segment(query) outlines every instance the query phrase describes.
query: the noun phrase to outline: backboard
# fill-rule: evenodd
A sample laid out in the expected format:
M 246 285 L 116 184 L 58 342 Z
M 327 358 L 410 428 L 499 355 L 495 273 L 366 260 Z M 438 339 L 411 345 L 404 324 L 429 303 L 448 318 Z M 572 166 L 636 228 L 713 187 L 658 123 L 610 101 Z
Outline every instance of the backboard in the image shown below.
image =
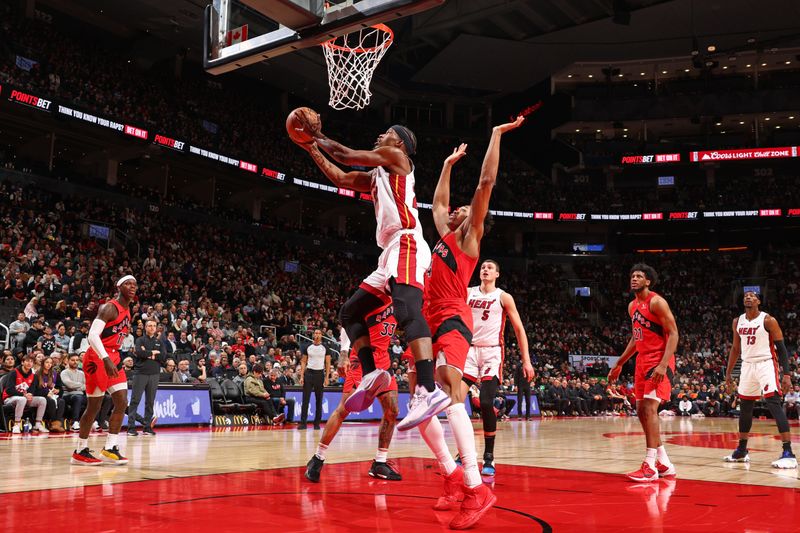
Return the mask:
M 213 74 L 220 74 L 301 49 L 318 45 L 330 39 L 350 33 L 356 30 L 402 18 L 443 4 L 445 0 L 214 0 L 206 7 L 204 19 L 204 69 Z

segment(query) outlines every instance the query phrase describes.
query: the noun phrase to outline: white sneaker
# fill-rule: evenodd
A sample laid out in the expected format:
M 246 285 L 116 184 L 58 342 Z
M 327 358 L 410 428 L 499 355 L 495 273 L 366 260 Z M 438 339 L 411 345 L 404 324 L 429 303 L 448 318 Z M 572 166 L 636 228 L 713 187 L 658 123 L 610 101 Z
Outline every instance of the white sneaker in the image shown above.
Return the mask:
M 77 421 L 76 421 L 72 424 L 71 429 L 73 431 L 79 431 L 80 429 L 80 423 Z
M 91 431 L 97 431 L 99 429 L 99 425 L 98 425 L 97 421 L 94 421 L 92 425 Z
M 12 430 L 12 434 L 21 434 L 22 432 L 21 428 L 21 424 L 14 424 Z
M 417 426 L 446 409 L 451 404 L 451 399 L 442 389 L 437 386 L 432 392 L 428 392 L 424 387 L 418 385 L 411 401 L 409 411 L 407 415 L 397 426 L 398 431 L 406 431 Z
M 794 469 L 798 467 L 797 461 L 794 455 L 789 452 L 783 452 L 782 456 L 777 460 L 771 463 L 771 467 L 779 469 Z
M 376 396 L 386 389 L 389 385 L 392 378 L 387 371 L 381 369 L 377 369 L 362 377 L 361 383 L 345 402 L 343 407 L 349 412 L 360 412 L 368 408 L 373 402 Z
M 42 421 L 37 421 L 35 425 L 34 426 L 33 431 L 37 431 L 41 433 L 49 433 L 49 431 L 45 426 Z

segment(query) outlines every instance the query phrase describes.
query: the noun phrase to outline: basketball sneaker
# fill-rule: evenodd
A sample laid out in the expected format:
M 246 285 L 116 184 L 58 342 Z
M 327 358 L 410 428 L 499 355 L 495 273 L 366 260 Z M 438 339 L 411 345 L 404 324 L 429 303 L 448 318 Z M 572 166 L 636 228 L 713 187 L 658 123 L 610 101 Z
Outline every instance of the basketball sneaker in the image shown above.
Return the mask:
M 453 519 L 450 523 L 449 528 L 458 530 L 470 528 L 480 520 L 483 516 L 496 503 L 497 498 L 487 486 L 482 483 L 474 488 L 464 487 L 463 490 L 465 496 L 459 513 Z
M 664 465 L 660 461 L 656 460 L 656 471 L 658 472 L 659 478 L 668 477 L 672 477 L 676 476 L 676 469 L 673 463 L 668 466 Z
M 483 456 L 483 465 L 480 473 L 483 476 L 494 476 L 496 472 L 493 454 L 488 453 Z
M 454 460 L 457 465 L 459 466 L 463 466 L 462 460 L 461 459 L 460 454 L 461 453 L 457 454 Z
M 276 425 L 283 423 L 286 415 L 283 413 L 279 413 L 273 420 L 273 424 L 277 424 Z
M 152 427 L 148 426 L 147 426 L 143 428 L 142 433 L 143 436 L 155 436 L 156 434 Z
M 798 467 L 798 464 L 795 455 L 791 452 L 785 449 L 782 453 L 781 457 L 777 460 L 771 463 L 773 468 L 784 469 L 793 469 Z
M 320 459 L 314 454 L 307 464 L 307 468 L 305 472 L 305 477 L 310 481 L 315 483 L 319 482 L 320 478 L 321 471 L 324 465 L 324 461 Z
M 439 497 L 433 508 L 434 510 L 443 511 L 451 510 L 456 505 L 464 500 L 464 473 L 463 468 L 459 466 L 450 474 L 444 477 L 444 490 L 442 496 Z
M 397 426 L 398 431 L 407 431 L 417 426 L 446 409 L 450 405 L 451 401 L 450 397 L 437 385 L 433 392 L 429 392 L 422 386 L 417 385 L 415 393 L 410 403 L 408 414 Z
M 344 403 L 345 409 L 349 412 L 360 412 L 366 409 L 371 405 L 376 396 L 388 387 L 392 378 L 387 371 L 381 369 L 377 369 L 364 376 L 356 389 Z
M 640 469 L 636 471 L 625 474 L 628 479 L 635 482 L 651 482 L 659 480 L 659 475 L 658 471 L 650 467 L 647 462 L 643 462 Z
M 49 430 L 47 429 L 42 421 L 37 421 L 34 426 L 32 430 L 33 431 L 43 433 L 49 433 Z
M 724 462 L 738 462 L 745 463 L 750 462 L 749 454 L 747 449 L 741 449 L 737 447 L 730 455 L 724 457 Z
M 110 449 L 103 449 L 100 454 L 101 455 L 101 459 L 112 464 L 119 465 L 124 465 L 128 463 L 128 459 L 123 456 L 120 452 L 118 446 L 114 446 Z
M 384 479 L 385 480 L 398 481 L 402 480 L 402 477 L 391 462 L 383 462 L 373 461 L 370 469 L 368 475 L 374 478 Z
M 97 466 L 102 465 L 103 461 L 97 458 L 92 454 L 91 450 L 87 447 L 80 451 L 76 450 L 73 453 L 70 462 L 75 465 L 92 466 Z

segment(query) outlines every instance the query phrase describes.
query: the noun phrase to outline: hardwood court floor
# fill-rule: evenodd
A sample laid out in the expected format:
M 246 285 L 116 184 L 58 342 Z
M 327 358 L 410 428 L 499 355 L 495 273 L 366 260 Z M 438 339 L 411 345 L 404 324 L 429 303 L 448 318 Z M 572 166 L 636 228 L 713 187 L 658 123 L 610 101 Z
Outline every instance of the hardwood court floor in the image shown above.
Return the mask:
M 442 485 L 427 449 L 416 432 L 396 433 L 389 457 L 397 459 L 403 482 L 376 481 L 366 475 L 376 444 L 377 426 L 364 424 L 345 425 L 330 448 L 320 484 L 311 484 L 302 477 L 303 467 L 313 452 L 321 432 L 310 430 L 161 430 L 155 438 L 122 438 L 129 466 L 72 467 L 67 459 L 75 441 L 73 436 L 11 437 L 0 440 L 0 489 L 6 522 L 29 530 L 134 531 L 150 530 L 237 531 L 254 526 L 282 531 L 444 531 L 454 512 L 442 513 L 429 509 Z M 637 420 L 628 418 L 583 418 L 501 423 L 496 446 L 497 476 L 491 481 L 500 501 L 477 526 L 478 531 L 676 531 L 794 531 L 800 529 L 800 483 L 797 470 L 774 470 L 769 466 L 781 450 L 771 421 L 755 421 L 751 443 L 751 464 L 726 464 L 720 460 L 737 444 L 736 421 L 731 419 L 663 420 L 664 437 L 679 478 L 642 486 L 627 482 L 618 474 L 638 468 L 643 454 L 643 439 Z M 90 439 L 90 447 L 102 447 L 105 435 Z M 482 440 L 477 430 L 478 450 L 482 453 Z

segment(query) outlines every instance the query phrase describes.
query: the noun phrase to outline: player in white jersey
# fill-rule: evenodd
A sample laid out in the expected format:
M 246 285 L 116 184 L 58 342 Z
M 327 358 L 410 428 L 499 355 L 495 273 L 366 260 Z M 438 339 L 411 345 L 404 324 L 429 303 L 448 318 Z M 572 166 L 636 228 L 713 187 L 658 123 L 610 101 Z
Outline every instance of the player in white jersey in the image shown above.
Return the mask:
M 759 310 L 760 300 L 758 293 L 749 291 L 744 293 L 744 303 L 745 313 L 733 320 L 733 341 L 729 357 L 726 375 L 727 390 L 732 390 L 732 371 L 740 354 L 742 361 L 738 390 L 740 401 L 739 431 L 740 435 L 738 447 L 733 453 L 723 458 L 728 462 L 749 462 L 747 443 L 752 423 L 754 403 L 762 397 L 775 421 L 783 443 L 782 456 L 771 464 L 775 468 L 797 468 L 797 461 L 792 451 L 789 422 L 781 404 L 781 394 L 789 391 L 792 386 L 788 354 L 785 346 L 781 329 L 775 318 Z M 779 379 L 779 370 L 783 371 L 783 378 Z
M 401 125 L 394 125 L 378 137 L 373 150 L 353 150 L 325 136 L 317 126 L 305 122 L 304 127 L 313 136 L 313 141 L 302 145 L 322 171 L 336 186 L 372 194 L 377 224 L 376 241 L 383 250 L 376 270 L 364 279 L 356 293 L 344 304 L 340 312 L 340 318 L 363 370 L 362 382 L 345 403 L 345 409 L 351 412 L 363 410 L 373 403 L 374 398 L 389 387 L 392 378 L 387 371 L 376 368 L 366 317 L 381 304 L 381 295 L 391 295 L 396 320 L 405 333 L 407 341 L 415 357 L 419 394 L 429 407 L 422 415 L 427 419 L 450 405 L 449 396 L 434 386 L 434 368 L 430 330 L 422 315 L 424 275 L 431 262 L 430 249 L 423 237 L 414 191 L 415 179 L 413 162 L 410 158 L 416 151 L 416 138 L 411 130 Z M 345 172 L 326 158 L 322 151 L 343 165 L 372 168 L 370 172 L 362 171 Z
M 481 264 L 480 271 L 481 286 L 468 288 L 467 303 L 472 310 L 473 320 L 472 344 L 469 350 L 462 379 L 470 386 L 480 380 L 480 403 L 485 445 L 481 475 L 495 476 L 494 447 L 497 424 L 497 417 L 494 407 L 494 400 L 502 379 L 505 346 L 504 333 L 506 318 L 510 320 L 518 342 L 522 361 L 524 378 L 530 382 L 534 377 L 534 371 L 530 360 L 527 336 L 512 296 L 495 285 L 500 273 L 499 264 L 493 260 L 486 260 Z

